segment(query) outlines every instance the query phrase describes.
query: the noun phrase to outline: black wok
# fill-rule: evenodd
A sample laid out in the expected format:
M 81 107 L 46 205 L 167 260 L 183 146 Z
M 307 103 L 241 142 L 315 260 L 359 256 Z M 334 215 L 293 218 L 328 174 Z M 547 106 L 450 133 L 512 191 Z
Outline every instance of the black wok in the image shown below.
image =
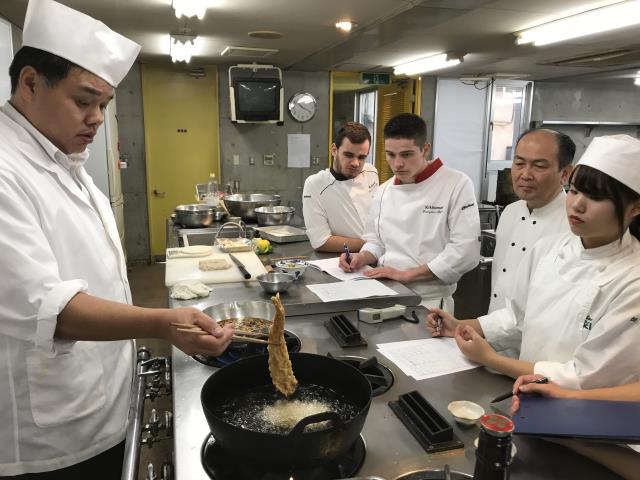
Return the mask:
M 238 461 L 255 462 L 278 467 L 306 467 L 333 460 L 346 452 L 356 441 L 364 424 L 371 400 L 371 387 L 364 375 L 354 367 L 335 359 L 315 354 L 301 353 L 290 353 L 293 369 L 300 386 L 314 384 L 329 388 L 341 396 L 354 407 L 355 415 L 343 421 L 332 411 L 309 416 L 301 420 L 289 434 L 277 434 L 254 431 L 236 426 L 226 421 L 216 412 L 216 408 L 231 398 L 242 397 L 249 390 L 271 384 L 268 368 L 268 355 L 259 355 L 246 358 L 224 367 L 212 374 L 202 387 L 201 400 L 205 415 L 213 436 L 227 455 L 238 457 Z M 316 431 L 305 430 L 306 426 L 329 420 L 328 427 Z

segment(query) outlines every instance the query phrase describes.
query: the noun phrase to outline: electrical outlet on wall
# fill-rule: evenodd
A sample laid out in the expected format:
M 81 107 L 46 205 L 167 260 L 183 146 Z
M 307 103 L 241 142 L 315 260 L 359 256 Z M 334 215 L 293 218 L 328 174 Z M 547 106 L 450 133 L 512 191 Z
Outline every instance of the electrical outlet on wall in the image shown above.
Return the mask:
M 240 158 L 238 154 L 233 154 L 232 158 L 233 160 L 233 165 L 236 166 L 240 164 Z
M 255 157 L 253 156 L 249 156 L 249 165 L 253 166 L 254 164 L 255 166 Z
M 274 164 L 274 162 L 275 154 L 264 154 L 263 157 L 263 165 L 266 166 L 273 166 Z

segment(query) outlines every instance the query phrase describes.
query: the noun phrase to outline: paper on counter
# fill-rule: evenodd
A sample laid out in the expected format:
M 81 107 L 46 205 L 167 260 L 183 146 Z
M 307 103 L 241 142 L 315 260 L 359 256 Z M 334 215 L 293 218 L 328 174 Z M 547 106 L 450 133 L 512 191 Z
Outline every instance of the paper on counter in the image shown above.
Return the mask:
M 328 302 L 380 296 L 398 295 L 397 292 L 378 281 L 373 279 L 365 280 L 350 280 L 341 282 L 307 285 L 307 288 L 319 297 L 324 302 Z
M 288 144 L 288 167 L 293 168 L 310 168 L 310 134 L 287 134 Z
M 355 271 L 351 272 L 345 272 L 338 266 L 340 257 L 335 257 L 319 260 L 314 260 L 308 261 L 309 264 L 318 267 L 321 271 L 325 272 L 334 277 L 344 281 L 359 279 L 366 279 L 369 277 L 362 275 L 373 267 L 366 265 Z
M 453 338 L 431 338 L 425 339 L 386 343 L 377 345 L 378 350 L 386 357 L 395 364 L 406 374 L 413 377 L 417 380 L 421 380 L 479 367 L 480 365 L 468 360 L 460 350 Z

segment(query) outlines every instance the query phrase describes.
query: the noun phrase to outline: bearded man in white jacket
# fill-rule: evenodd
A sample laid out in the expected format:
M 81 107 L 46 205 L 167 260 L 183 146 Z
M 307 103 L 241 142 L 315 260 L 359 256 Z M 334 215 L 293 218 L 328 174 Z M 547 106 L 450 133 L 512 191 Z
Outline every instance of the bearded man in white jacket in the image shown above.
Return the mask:
M 103 120 L 103 113 L 117 86 L 137 57 L 140 47 L 94 19 L 51 0 L 29 0 L 23 31 L 23 47 L 16 53 L 10 68 L 12 97 L 0 110 L 0 268 L 4 284 L 0 290 L 0 455 L 0 475 L 24 479 L 120 479 L 134 363 L 134 343 L 127 339 L 152 337 L 167 339 L 186 352 L 220 354 L 229 344 L 233 329 L 224 329 L 197 309 L 153 309 L 133 307 L 123 252 L 109 200 L 97 188 L 83 166 L 89 157 L 86 149 Z M 170 326 L 171 322 L 197 324 L 212 335 L 198 336 L 180 333 Z
M 428 307 L 437 306 L 453 309 L 453 295 L 459 278 L 478 264 L 480 224 L 475 194 L 470 180 L 464 173 L 445 167 L 440 159 L 428 160 L 430 146 L 426 141 L 426 124 L 418 115 L 403 113 L 391 119 L 384 127 L 386 159 L 395 175 L 381 186 L 375 196 L 363 237 L 366 242 L 359 253 L 351 255 L 349 263 L 344 253 L 340 258 L 340 267 L 346 271 L 356 270 L 365 265 L 377 265 L 364 274 L 371 278 L 389 278 L 405 284 L 422 296 L 422 304 Z

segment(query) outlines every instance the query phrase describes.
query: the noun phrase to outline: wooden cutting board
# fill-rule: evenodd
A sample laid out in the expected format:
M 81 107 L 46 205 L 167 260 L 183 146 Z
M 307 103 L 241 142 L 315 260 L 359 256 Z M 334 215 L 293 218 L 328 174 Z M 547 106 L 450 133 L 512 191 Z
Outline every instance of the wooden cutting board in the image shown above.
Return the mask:
M 181 281 L 197 281 L 207 284 L 225 283 L 247 281 L 255 281 L 256 276 L 266 272 L 266 269 L 258 257 L 254 252 L 241 252 L 233 253 L 234 256 L 243 263 L 248 271 L 252 276 L 250 280 L 245 280 L 237 267 L 229 257 L 229 254 L 220 251 L 217 247 L 213 247 L 212 253 L 209 256 L 189 258 L 167 258 L 165 276 L 165 286 L 170 287 Z M 199 261 L 221 257 L 226 259 L 232 266 L 225 270 L 203 271 L 199 269 Z

